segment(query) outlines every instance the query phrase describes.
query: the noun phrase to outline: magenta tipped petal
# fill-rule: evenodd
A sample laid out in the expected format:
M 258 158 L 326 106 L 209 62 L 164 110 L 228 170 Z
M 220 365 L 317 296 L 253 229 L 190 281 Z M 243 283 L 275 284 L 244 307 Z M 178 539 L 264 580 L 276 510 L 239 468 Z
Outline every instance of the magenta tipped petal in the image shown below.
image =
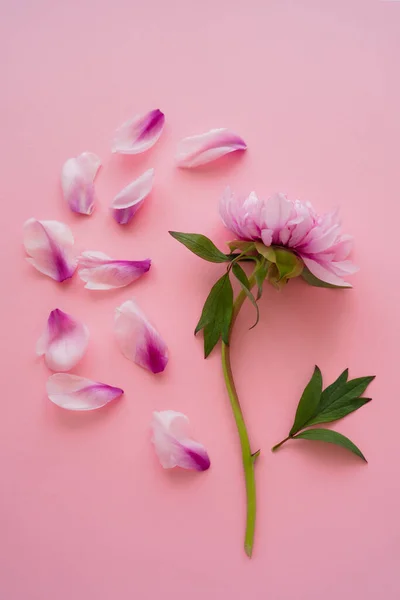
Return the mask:
M 153 413 L 152 428 L 153 435 L 152 440 L 158 457 L 162 466 L 166 469 L 178 467 L 200 471 L 206 471 L 210 466 L 210 460 L 206 450 L 203 445 L 190 438 L 188 431 L 189 420 L 186 415 L 172 410 L 167 410 Z
M 101 162 L 98 156 L 89 152 L 85 152 L 76 157 L 68 159 L 63 166 L 61 176 L 61 181 L 64 198 L 73 212 L 82 214 L 89 215 L 93 212 L 95 197 L 94 180 L 101 165 Z
M 130 300 L 123 303 L 120 307 L 116 309 L 115 322 L 115 331 L 117 340 L 120 348 L 125 357 L 146 369 L 154 373 L 158 373 L 164 371 L 168 361 L 168 351 L 165 343 L 156 329 L 152 326 L 133 300 Z
M 85 288 L 95 290 L 106 290 L 123 287 L 128 285 L 135 281 L 150 269 L 151 265 L 151 260 L 147 259 L 139 261 L 127 260 L 116 260 L 112 259 L 104 253 L 95 251 L 86 251 L 79 257 L 78 272 L 79 277 L 86 283 Z
M 102 407 L 121 396 L 124 393 L 122 389 L 98 382 L 82 377 L 65 373 L 56 373 L 47 380 L 46 388 L 48 397 L 53 403 L 66 410 L 83 411 L 95 410 Z
M 62 223 L 57 221 L 39 221 L 32 218 L 25 222 L 24 227 L 24 239 L 23 241 L 25 249 L 30 258 L 27 259 L 37 270 L 57 281 L 61 282 L 72 277 L 76 269 L 77 262 L 72 253 L 74 239 L 69 227 Z
M 117 194 L 112 203 L 111 208 L 114 219 L 120 224 L 127 224 L 141 207 L 145 199 L 151 191 L 154 180 L 154 169 L 149 169 L 138 178 L 132 182 Z
M 157 141 L 161 135 L 164 127 L 165 120 L 165 116 L 158 108 L 143 115 L 139 115 L 126 122 L 116 130 L 112 151 L 115 153 L 128 154 L 136 154 L 144 152 L 152 147 Z
M 89 334 L 87 327 L 66 313 L 58 309 L 54 309 L 49 315 L 46 328 L 36 345 L 36 353 L 40 356 L 44 355 L 46 364 L 48 368 L 54 371 L 68 371 L 74 367 L 82 358 L 85 353 L 88 344 Z
M 229 153 L 239 150 L 246 150 L 247 146 L 242 138 L 226 129 L 221 128 L 219 129 L 213 129 L 206 133 L 188 137 L 184 139 L 179 143 L 177 155 L 177 163 L 179 167 L 186 168 L 192 168 L 200 166 L 215 160 Z

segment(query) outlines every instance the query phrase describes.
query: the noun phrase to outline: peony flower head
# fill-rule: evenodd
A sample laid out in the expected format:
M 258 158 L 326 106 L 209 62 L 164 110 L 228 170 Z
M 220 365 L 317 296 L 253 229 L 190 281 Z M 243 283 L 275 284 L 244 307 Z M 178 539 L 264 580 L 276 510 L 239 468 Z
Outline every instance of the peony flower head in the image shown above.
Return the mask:
M 334 286 L 351 287 L 342 277 L 352 274 L 359 269 L 348 259 L 352 246 L 352 237 L 342 233 L 337 211 L 321 215 L 317 214 L 310 203 L 288 200 L 284 194 L 276 194 L 265 200 L 260 200 L 253 191 L 245 198 L 234 196 L 230 189 L 226 189 L 220 203 L 220 214 L 225 226 L 233 232 L 240 240 L 260 242 L 265 246 L 283 247 L 291 251 L 300 258 L 311 274 L 319 280 Z

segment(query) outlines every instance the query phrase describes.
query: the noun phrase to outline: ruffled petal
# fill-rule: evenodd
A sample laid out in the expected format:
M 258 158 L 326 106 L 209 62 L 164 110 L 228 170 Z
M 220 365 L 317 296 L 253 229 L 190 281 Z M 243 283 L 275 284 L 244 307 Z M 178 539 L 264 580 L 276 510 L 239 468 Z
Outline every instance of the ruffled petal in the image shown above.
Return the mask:
M 36 345 L 36 352 L 39 356 L 44 355 L 46 364 L 52 371 L 68 371 L 76 365 L 82 358 L 87 348 L 89 336 L 88 330 L 86 326 L 69 315 L 59 309 L 54 309 L 49 315 L 46 328 Z
M 122 389 L 98 382 L 79 376 L 63 373 L 57 373 L 49 377 L 46 384 L 47 394 L 50 400 L 58 406 L 67 410 L 86 411 L 100 408 L 119 397 L 125 392 Z
M 63 166 L 61 176 L 61 182 L 64 197 L 73 212 L 89 215 L 92 213 L 95 200 L 94 180 L 101 165 L 101 162 L 98 156 L 89 152 L 85 152 L 76 157 L 68 159 Z
M 162 466 L 167 469 L 178 466 L 185 469 L 193 469 L 199 471 L 207 470 L 210 466 L 210 460 L 206 450 L 203 445 L 191 439 L 188 434 L 188 427 L 189 421 L 186 415 L 170 410 L 153 413 L 152 428 L 153 435 L 152 440 L 158 457 Z
M 325 266 L 310 258 L 306 256 L 302 255 L 301 257 L 306 266 L 313 275 L 322 281 L 323 281 L 332 285 L 343 287 L 352 287 L 349 283 L 345 281 L 331 271 Z
M 177 159 L 178 167 L 191 168 L 199 166 L 215 160 L 229 153 L 239 150 L 246 150 L 247 146 L 243 139 L 237 135 L 224 128 L 213 129 L 206 133 L 192 136 L 182 139 L 178 146 Z
M 74 243 L 74 239 L 69 227 L 62 223 L 57 221 L 39 221 L 33 218 L 26 221 L 24 225 L 24 237 L 23 241 L 26 252 L 31 256 L 27 260 L 39 271 L 57 281 L 61 282 L 72 277 L 76 268 L 77 261 L 72 255 L 72 248 Z
M 141 153 L 151 148 L 158 140 L 163 130 L 165 122 L 165 116 L 158 108 L 143 115 L 138 115 L 126 122 L 116 130 L 112 151 L 115 153 L 130 154 L 136 154 Z
M 138 178 L 123 189 L 114 199 L 111 206 L 113 217 L 120 224 L 127 224 L 139 209 L 150 192 L 152 188 L 154 179 L 154 169 L 149 169 Z
M 139 261 L 125 260 L 116 260 L 112 259 L 102 252 L 92 251 L 87 251 L 82 253 L 79 259 L 78 274 L 82 280 L 86 283 L 85 288 L 95 290 L 106 290 L 123 287 L 127 286 L 136 280 L 149 270 L 151 266 L 151 260 L 147 259 Z
M 168 351 L 165 343 L 156 329 L 152 326 L 133 300 L 128 300 L 116 309 L 115 322 L 115 331 L 118 343 L 124 356 L 142 367 L 147 369 L 154 373 L 158 373 L 164 371 L 168 361 Z

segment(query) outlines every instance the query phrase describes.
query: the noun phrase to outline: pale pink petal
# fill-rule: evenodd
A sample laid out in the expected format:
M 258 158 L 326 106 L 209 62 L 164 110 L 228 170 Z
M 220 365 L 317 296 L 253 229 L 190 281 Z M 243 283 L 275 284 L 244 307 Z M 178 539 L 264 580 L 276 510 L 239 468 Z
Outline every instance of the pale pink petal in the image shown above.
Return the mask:
M 111 208 L 114 219 L 120 224 L 127 224 L 141 207 L 145 199 L 151 191 L 154 179 L 154 169 L 149 169 L 138 178 L 128 185 L 122 191 L 117 194 L 112 203 Z
M 199 471 L 207 470 L 210 466 L 210 460 L 206 450 L 203 445 L 191 439 L 188 433 L 188 428 L 189 420 L 184 414 L 170 410 L 153 413 L 152 428 L 153 435 L 152 440 L 158 457 L 162 466 L 167 469 L 176 467 L 177 466 L 186 469 L 193 469 Z
M 77 261 L 72 254 L 72 248 L 74 243 L 74 239 L 68 226 L 58 221 L 39 221 L 32 218 L 25 222 L 24 227 L 24 239 L 23 241 L 25 249 L 30 258 L 27 259 L 36 269 L 48 276 L 60 282 L 70 278 L 75 272 Z
M 168 351 L 165 343 L 156 329 L 152 326 L 133 300 L 128 300 L 116 309 L 115 322 L 115 331 L 117 340 L 121 350 L 125 357 L 139 365 L 155 373 L 163 372 L 168 362 Z
M 95 200 L 94 180 L 101 165 L 101 162 L 98 156 L 89 152 L 85 152 L 76 157 L 68 159 L 63 166 L 61 176 L 61 182 L 64 197 L 73 212 L 89 215 L 92 213 Z
M 359 271 L 359 267 L 355 265 L 349 260 L 342 261 L 333 261 L 330 263 L 330 267 L 335 274 L 339 276 L 344 276 L 351 275 Z
M 68 371 L 76 365 L 82 358 L 87 348 L 89 336 L 88 330 L 86 326 L 69 315 L 59 309 L 54 309 L 49 315 L 45 331 L 39 339 L 36 346 L 36 354 L 45 356 L 46 365 L 53 371 Z
M 262 241 L 265 246 L 269 246 L 272 244 L 273 238 L 273 231 L 268 229 L 263 229 L 261 232 L 261 237 Z
M 265 204 L 262 214 L 262 216 L 266 229 L 274 230 L 274 243 L 279 242 L 279 230 L 286 226 L 287 222 L 291 216 L 293 205 L 283 194 L 277 193 L 268 199 Z
M 116 130 L 112 151 L 115 153 L 130 154 L 136 154 L 141 153 L 151 148 L 158 140 L 163 130 L 165 121 L 165 116 L 158 108 L 143 115 L 139 115 L 126 122 Z
M 313 275 L 322 281 L 334 285 L 342 287 L 352 287 L 351 285 L 332 272 L 325 266 L 306 256 L 302 255 L 302 259 L 306 266 Z
M 67 410 L 82 411 L 94 410 L 102 407 L 120 396 L 124 393 L 122 389 L 98 382 L 82 377 L 65 373 L 56 373 L 48 378 L 46 386 L 48 396 L 51 401 L 58 406 Z
M 334 226 L 319 236 L 311 240 L 310 242 L 298 245 L 300 252 L 303 248 L 309 254 L 314 254 L 326 251 L 326 250 L 330 249 L 340 233 L 340 229 L 338 225 L 334 225 Z
M 151 260 L 147 259 L 139 261 L 127 260 L 116 260 L 112 259 L 104 253 L 95 251 L 86 251 L 79 257 L 78 274 L 82 280 L 86 283 L 85 288 L 95 290 L 106 290 L 123 287 L 128 285 L 136 280 L 149 270 L 151 265 Z
M 206 133 L 185 138 L 179 143 L 177 155 L 177 162 L 179 167 L 190 168 L 196 167 L 207 163 L 217 159 L 229 153 L 239 150 L 246 150 L 247 146 L 243 139 L 237 135 L 224 128 L 213 129 Z

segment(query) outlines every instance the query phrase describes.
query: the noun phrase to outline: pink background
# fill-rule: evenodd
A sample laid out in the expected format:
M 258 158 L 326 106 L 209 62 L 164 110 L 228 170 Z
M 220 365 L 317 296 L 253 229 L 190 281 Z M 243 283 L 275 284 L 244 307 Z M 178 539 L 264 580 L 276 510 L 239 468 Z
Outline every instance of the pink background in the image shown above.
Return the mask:
M 191 599 L 316 600 L 400 598 L 400 527 L 398 349 L 400 329 L 398 263 L 400 92 L 400 2 L 369 0 L 112 0 L 35 0 L 0 1 L 1 84 L 0 103 L 0 163 L 2 287 L 1 302 L 2 413 L 0 421 L 1 523 L 0 574 L 2 600 L 70 600 Z M 223 383 L 218 353 L 203 361 L 201 340 L 192 336 L 205 296 L 223 268 L 198 260 L 166 234 L 168 229 L 204 232 L 221 244 L 230 237 L 219 221 L 216 204 L 226 183 L 242 193 L 254 189 L 262 196 L 278 190 L 311 202 L 321 211 L 340 205 L 345 230 L 356 237 L 355 260 L 361 268 L 351 292 L 311 289 L 297 280 L 280 294 L 268 288 L 261 302 L 262 321 L 251 333 L 252 306 L 243 311 L 233 345 L 233 363 L 254 449 L 263 450 L 257 466 L 258 520 L 254 557 L 250 562 L 243 553 L 244 489 L 238 440 Z M 30 216 L 66 221 L 75 232 L 77 250 L 97 249 L 119 258 L 153 258 L 152 271 L 133 287 L 110 293 L 87 292 L 78 278 L 62 286 L 35 272 L 24 260 L 21 227 Z M 46 367 L 33 351 L 49 311 L 56 306 L 82 319 L 92 331 L 88 354 L 75 372 L 124 388 L 125 396 L 114 405 L 92 414 L 67 413 L 51 404 L 45 397 Z M 305 441 L 292 442 L 275 455 L 268 450 L 288 432 L 300 393 L 317 362 L 328 383 L 348 365 L 353 377 L 375 373 L 371 404 L 336 425 L 337 430 L 350 436 L 368 456 L 368 466 L 339 448 Z M 116 347 L 113 332 L 113 308 L 134 295 L 168 341 L 171 358 L 166 373 L 156 378 L 124 359 Z M 208 447 L 213 466 L 206 474 L 162 470 L 149 443 L 149 424 L 154 408 L 185 411 L 191 420 L 194 435 Z M 227 125 L 247 140 L 249 151 L 194 173 L 174 168 L 175 145 L 182 136 Z M 91 219 L 73 216 L 60 198 L 59 175 L 63 160 L 86 149 L 100 154 L 104 167 L 98 179 L 99 204 Z M 159 143 L 148 153 L 135 157 L 110 156 L 110 140 L 115 127 L 132 115 L 159 107 L 166 113 L 167 125 Z M 131 226 L 122 229 L 110 218 L 107 207 L 114 194 L 149 167 L 156 167 L 156 188 Z

